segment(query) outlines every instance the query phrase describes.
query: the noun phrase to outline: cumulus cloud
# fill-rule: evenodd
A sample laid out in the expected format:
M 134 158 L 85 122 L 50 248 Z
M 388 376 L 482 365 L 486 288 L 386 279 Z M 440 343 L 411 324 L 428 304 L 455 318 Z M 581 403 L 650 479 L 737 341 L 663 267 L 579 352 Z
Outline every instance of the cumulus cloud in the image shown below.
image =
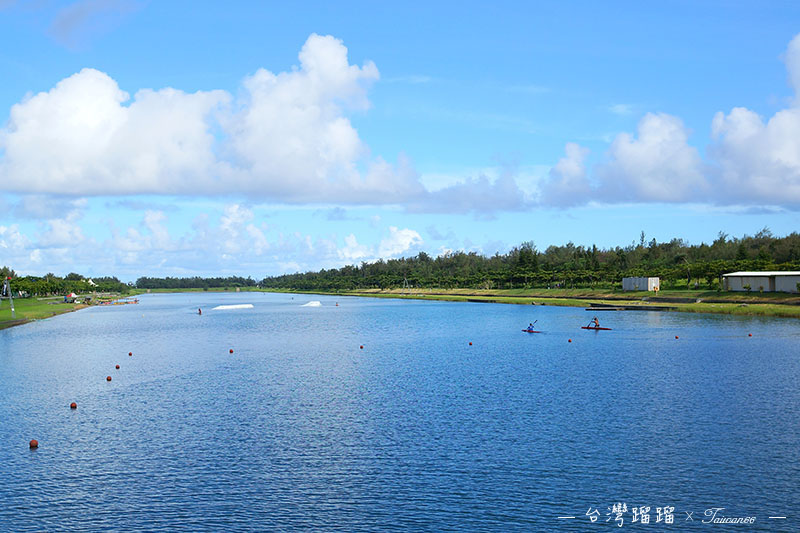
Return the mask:
M 376 65 L 368 60 L 360 66 L 349 63 L 346 46 L 335 37 L 312 34 L 300 50 L 298 67 L 277 74 L 262 68 L 244 78 L 236 97 L 222 90 L 187 93 L 175 88 L 140 89 L 132 97 L 109 75 L 89 67 L 57 83 L 51 90 L 28 96 L 11 108 L 7 125 L 0 130 L 0 189 L 23 194 L 82 196 L 156 194 L 246 196 L 287 203 L 392 204 L 412 205 L 414 210 L 455 212 L 522 208 L 522 198 L 512 176 L 491 181 L 482 176 L 431 194 L 422 184 L 411 160 L 401 152 L 393 162 L 372 154 L 349 119 L 351 114 L 364 112 L 369 109 L 368 89 L 380 77 Z
M 583 165 L 585 154 L 576 145 L 567 147 L 567 155 L 556 164 L 540 187 L 540 201 L 542 205 L 558 206 L 585 203 L 594 199 L 605 202 L 699 202 L 723 205 L 783 206 L 794 209 L 800 207 L 800 34 L 789 43 L 785 55 L 788 80 L 796 95 L 788 108 L 780 110 L 766 120 L 753 111 L 744 107 L 735 107 L 729 113 L 717 112 L 711 122 L 712 139 L 706 150 L 708 160 L 704 162 L 696 149 L 688 143 L 689 133 L 679 118 L 663 113 L 648 113 L 639 122 L 636 135 L 621 133 L 617 135 L 605 155 L 605 160 L 594 167 L 590 176 Z
M 704 173 L 705 167 L 696 149 L 688 144 L 689 133 L 679 118 L 663 113 L 647 113 L 638 123 L 636 136 L 626 132 L 618 134 L 604 155 L 604 160 L 595 166 L 591 175 L 587 172 L 585 161 L 589 151 L 574 143 L 568 143 L 565 148 L 565 155 L 551 170 L 548 177 L 541 182 L 539 190 L 539 204 L 550 206 L 572 206 L 594 201 L 611 203 L 628 202 L 668 202 L 707 201 L 711 187 Z
M 663 113 L 648 113 L 639 121 L 636 137 L 626 133 L 618 134 L 608 152 L 608 160 L 596 169 L 600 184 L 598 191 L 604 200 L 613 201 L 673 202 L 706 200 L 709 187 L 703 172 L 702 161 L 696 149 L 688 144 L 688 132 L 679 118 Z
M 418 232 L 410 228 L 392 227 L 386 229 L 382 239 L 376 242 L 366 242 L 354 232 L 340 238 L 335 235 L 317 237 L 299 232 L 282 232 L 277 228 L 264 223 L 249 209 L 238 204 L 229 204 L 200 215 L 188 226 L 159 210 L 150 210 L 142 213 L 140 219 L 122 227 L 111 224 L 105 237 L 95 231 L 89 237 L 85 233 L 86 228 L 81 209 L 73 209 L 63 217 L 45 221 L 38 224 L 0 225 L 0 252 L 3 262 L 23 274 L 42 274 L 48 271 L 64 274 L 73 270 L 91 276 L 113 274 L 125 280 L 134 280 L 140 276 L 245 275 L 261 276 L 324 268 L 337 268 L 345 264 L 416 254 L 425 244 Z
M 389 236 L 381 240 L 378 247 L 378 256 L 381 258 L 397 257 L 405 253 L 418 248 L 423 244 L 423 240 L 418 232 L 407 228 L 403 230 L 393 226 L 389 228 Z
M 800 34 L 789 43 L 785 58 L 789 81 L 795 92 L 795 98 L 791 107 L 779 111 L 765 122 L 757 113 L 742 107 L 733 108 L 727 115 L 719 111 L 714 117 L 712 123 L 712 136 L 714 140 L 709 152 L 718 165 L 719 194 L 723 196 L 722 201 L 738 203 L 758 203 L 800 207 Z
M 29 240 L 27 237 L 20 232 L 18 223 L 8 226 L 0 225 L 0 249 L 7 251 L 5 252 L 24 249 L 28 246 Z
M 337 251 L 338 256 L 342 259 L 348 262 L 357 262 L 363 260 L 372 258 L 372 251 L 366 246 L 358 243 L 356 236 L 352 233 L 345 237 L 345 246 Z
M 551 169 L 548 177 L 542 184 L 540 188 L 540 202 L 547 205 L 567 206 L 584 203 L 589 196 L 590 185 L 587 176 L 585 160 L 590 151 L 586 148 L 582 147 L 575 143 L 567 143 L 565 147 L 565 156 Z
M 51 247 L 58 248 L 80 246 L 85 240 L 82 229 L 79 223 L 83 213 L 78 209 L 73 209 L 62 218 L 55 218 L 47 221 L 47 228 L 45 232 L 41 234 L 38 240 L 38 245 L 42 247 Z
M 530 206 L 529 195 L 521 191 L 511 171 L 506 171 L 493 180 L 482 174 L 475 178 L 467 179 L 435 191 L 428 191 L 407 203 L 407 209 L 412 212 L 463 213 L 475 212 L 481 214 L 489 214 L 499 211 L 522 211 Z
M 6 190 L 28 193 L 78 195 L 185 192 L 193 188 L 208 190 L 214 164 L 211 151 L 213 137 L 206 127 L 206 117 L 228 98 L 223 91 L 185 93 L 172 89 L 138 91 L 130 106 L 122 105 L 130 98 L 108 75 L 93 69 L 84 69 L 60 82 L 50 91 L 37 94 L 12 107 L 8 127 L 0 132 L 0 148 L 6 152 L 0 162 L 0 173 Z

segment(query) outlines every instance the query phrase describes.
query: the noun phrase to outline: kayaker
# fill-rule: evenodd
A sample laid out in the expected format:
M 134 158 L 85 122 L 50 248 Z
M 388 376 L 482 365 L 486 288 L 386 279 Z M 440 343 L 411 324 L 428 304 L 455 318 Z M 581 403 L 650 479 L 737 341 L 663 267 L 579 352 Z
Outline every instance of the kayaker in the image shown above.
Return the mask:
M 198 308 L 198 315 L 202 315 L 202 311 L 201 308 Z
M 599 328 L 599 321 L 596 315 L 593 319 L 594 326 L 597 328 Z

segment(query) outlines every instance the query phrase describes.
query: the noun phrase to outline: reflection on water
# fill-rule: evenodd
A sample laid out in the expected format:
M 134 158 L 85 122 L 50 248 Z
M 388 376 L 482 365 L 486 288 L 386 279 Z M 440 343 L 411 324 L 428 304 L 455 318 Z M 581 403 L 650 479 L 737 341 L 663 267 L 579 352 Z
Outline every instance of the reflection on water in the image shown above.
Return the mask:
M 127 531 L 172 528 L 191 530 L 335 529 L 582 530 L 592 527 L 586 509 L 598 509 L 604 525 L 612 503 L 653 507 L 675 506 L 677 525 L 692 510 L 697 518 L 708 507 L 725 507 L 727 516 L 759 516 L 754 529 L 773 530 L 767 515 L 792 515 L 800 498 L 800 405 L 797 321 L 650 312 L 604 312 L 599 319 L 611 332 L 580 331 L 591 317 L 583 309 L 280 295 L 209 293 L 143 296 L 139 305 L 94 308 L 0 332 L 0 530 L 114 529 Z M 542 335 L 519 332 L 536 319 Z M 253 309 L 212 309 L 250 303 Z M 27 449 L 32 437 L 41 443 L 37 451 Z M 681 529 L 709 526 L 681 523 Z M 322 306 L 302 306 L 313 299 Z

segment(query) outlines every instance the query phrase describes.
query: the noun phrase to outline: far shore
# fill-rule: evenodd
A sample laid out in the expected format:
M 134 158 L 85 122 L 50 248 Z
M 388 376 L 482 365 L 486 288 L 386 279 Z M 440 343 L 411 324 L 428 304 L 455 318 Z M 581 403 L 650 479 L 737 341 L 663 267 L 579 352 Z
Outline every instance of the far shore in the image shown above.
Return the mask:
M 251 287 L 241 287 L 238 292 L 259 292 L 385 298 L 535 305 L 581 307 L 596 311 L 643 310 L 728 314 L 733 315 L 793 318 L 800 318 L 800 295 L 783 293 L 755 293 L 690 290 L 675 290 L 655 292 L 626 292 L 598 289 L 515 289 L 511 290 L 420 288 L 367 289 L 343 291 L 262 289 Z M 86 308 L 87 304 L 65 303 L 55 298 L 15 298 L 16 316 L 12 319 L 8 300 L 4 299 L 0 308 L 0 330 Z M 134 289 L 128 296 L 149 293 L 187 293 L 204 292 L 237 293 L 236 286 L 202 289 Z
M 598 311 L 608 308 L 619 308 L 626 307 L 639 310 L 673 311 L 680 312 L 728 314 L 734 315 L 800 318 L 800 295 L 784 293 L 749 293 L 690 290 L 675 290 L 658 292 L 621 292 L 598 289 L 524 289 L 502 290 L 480 289 L 443 289 L 439 288 L 409 289 L 368 289 L 349 291 L 326 291 L 266 290 L 272 292 L 313 294 L 430 300 L 497 303 L 525 305 L 547 305 L 591 308 L 596 307 Z

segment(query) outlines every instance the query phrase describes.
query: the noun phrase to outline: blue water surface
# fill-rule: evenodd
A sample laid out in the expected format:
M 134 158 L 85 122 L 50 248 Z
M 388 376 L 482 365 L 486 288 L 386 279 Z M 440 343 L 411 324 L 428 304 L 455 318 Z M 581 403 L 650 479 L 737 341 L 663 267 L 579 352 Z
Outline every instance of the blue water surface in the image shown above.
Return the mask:
M 593 531 L 619 526 L 612 504 L 625 503 L 624 528 L 656 530 L 800 531 L 800 323 L 796 320 L 649 312 L 604 312 L 598 317 L 611 331 L 581 331 L 593 314 L 577 308 L 250 293 L 145 294 L 138 305 L 91 308 L 0 332 L 0 531 L 119 530 L 247 531 L 282 530 L 354 531 L 413 530 L 442 531 Z M 753 526 L 702 524 L 703 512 L 713 507 L 726 517 L 757 517 Z M 650 507 L 650 524 L 633 523 L 632 508 Z M 663 507 L 674 507 L 673 524 L 655 523 Z M 253 309 L 212 310 L 217 305 L 252 303 Z M 520 331 L 534 320 L 541 334 Z M 27 447 L 31 438 L 40 442 L 35 452 Z M 318 299 L 321 307 L 301 306 Z

